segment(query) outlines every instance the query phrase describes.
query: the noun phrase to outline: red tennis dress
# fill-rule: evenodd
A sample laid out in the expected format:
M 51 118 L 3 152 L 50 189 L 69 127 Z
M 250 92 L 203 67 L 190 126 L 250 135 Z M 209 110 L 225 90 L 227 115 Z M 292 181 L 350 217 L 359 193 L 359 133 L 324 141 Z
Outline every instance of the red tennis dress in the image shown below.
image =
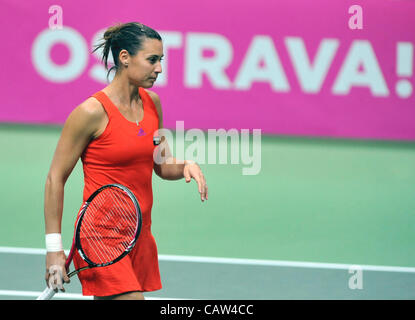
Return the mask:
M 143 88 L 139 88 L 139 94 L 143 103 L 144 117 L 138 126 L 124 117 L 104 92 L 100 91 L 93 95 L 103 106 L 108 116 L 109 121 L 105 130 L 98 138 L 90 142 L 81 157 L 83 165 L 84 177 L 84 187 L 83 198 L 84 202 L 96 189 L 105 184 L 118 183 L 126 186 L 134 193 L 140 205 L 142 212 L 142 229 L 138 240 L 135 246 L 129 254 L 118 262 L 110 266 L 88 269 L 77 274 L 82 285 L 83 295 L 105 296 L 118 294 L 131 291 L 152 291 L 161 289 L 161 284 L 156 243 L 151 231 L 151 211 L 153 200 L 152 187 L 153 157 L 154 146 L 153 141 L 153 134 L 158 129 L 159 121 L 157 110 L 151 98 Z M 74 263 L 76 268 L 87 265 L 76 252 L 74 256 Z

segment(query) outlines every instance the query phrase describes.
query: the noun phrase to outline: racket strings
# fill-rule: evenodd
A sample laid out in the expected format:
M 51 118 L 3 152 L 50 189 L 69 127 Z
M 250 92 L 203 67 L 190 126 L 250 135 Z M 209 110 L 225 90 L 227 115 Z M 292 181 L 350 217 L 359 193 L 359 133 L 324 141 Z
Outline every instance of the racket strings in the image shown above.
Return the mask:
M 133 206 L 129 208 L 131 210 L 122 210 L 118 214 L 122 215 L 126 220 L 119 220 L 120 224 L 119 225 L 123 228 L 118 230 L 118 225 L 115 226 L 115 230 L 120 233 L 124 232 L 127 237 L 123 240 L 126 247 L 133 241 L 136 230 L 135 228 L 131 228 L 131 226 L 135 226 L 137 221 L 135 213 L 135 209 L 132 203 L 127 203 L 125 198 L 120 198 L 118 194 L 111 194 L 114 200 L 114 204 L 115 203 L 119 204 L 114 208 L 119 211 L 121 208 L 125 208 L 129 206 Z M 131 241 L 127 242 L 128 239 L 131 239 Z
M 110 231 L 106 234 L 106 238 L 109 239 L 117 238 L 120 234 L 124 234 L 128 236 L 133 237 L 135 229 L 128 227 L 136 223 L 135 219 L 128 215 L 129 211 L 126 210 L 128 203 L 117 195 L 113 193 L 108 193 L 111 199 L 107 199 L 102 196 L 102 199 L 98 199 L 98 205 L 106 210 L 106 214 L 103 215 L 103 218 L 100 222 L 101 227 L 109 227 L 108 231 Z M 114 222 L 115 218 L 123 218 L 128 220 L 126 221 L 120 219 Z M 102 201 L 103 199 L 110 203 L 110 206 L 106 204 Z M 125 221 L 128 224 L 126 229 L 124 223 Z M 130 209 L 135 209 L 131 207 Z M 127 232 L 130 231 L 130 233 Z
M 92 214 L 93 212 L 97 212 L 104 206 L 104 202 L 100 198 L 100 194 L 90 204 L 88 214 L 86 214 L 82 222 L 83 223 L 80 235 L 81 235 L 82 246 L 87 256 L 95 262 L 106 260 L 110 261 L 112 256 L 116 255 L 116 253 L 112 247 L 106 248 L 102 245 L 98 245 L 105 242 L 104 241 L 102 234 L 97 227 L 99 223 L 104 225 L 108 222 L 108 217 L 104 217 L 102 221 L 96 221 L 96 214 Z
M 87 235 L 90 246 L 94 254 L 94 259 L 92 259 L 92 251 L 88 254 L 91 260 L 97 260 L 94 262 L 104 263 L 104 260 L 111 260 L 123 253 L 129 242 L 124 238 L 128 237 L 133 238 L 134 232 L 131 227 L 129 232 L 125 232 L 125 227 L 120 222 L 125 215 L 126 210 L 119 210 L 126 205 L 122 205 L 113 198 L 112 200 L 116 206 L 108 207 L 107 201 L 97 198 L 97 206 L 100 206 L 106 210 L 106 214 L 101 217 L 101 220 L 97 219 L 90 221 L 93 219 L 88 219 L 86 225 L 88 229 L 84 229 L 84 233 Z M 102 209 L 98 211 L 102 216 Z M 118 222 L 113 220 L 118 217 Z M 129 223 L 131 224 L 132 220 L 128 219 Z M 85 247 L 85 242 L 82 246 Z
M 104 190 L 94 198 L 87 208 L 82 221 L 80 232 L 80 237 L 81 245 L 85 255 L 93 262 L 97 264 L 103 264 L 112 261 L 122 254 L 133 244 L 137 230 L 137 225 L 138 219 L 135 206 L 129 196 L 121 190 L 116 188 L 109 188 Z

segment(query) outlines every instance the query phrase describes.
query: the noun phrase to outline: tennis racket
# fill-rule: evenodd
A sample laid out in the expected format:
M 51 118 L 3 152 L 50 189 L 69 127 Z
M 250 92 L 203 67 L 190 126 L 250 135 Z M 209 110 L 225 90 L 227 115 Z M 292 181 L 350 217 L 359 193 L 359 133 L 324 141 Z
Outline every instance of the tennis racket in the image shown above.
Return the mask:
M 137 200 L 133 193 L 125 186 L 118 184 L 108 184 L 100 188 L 93 193 L 82 206 L 78 215 L 72 246 L 66 261 L 65 267 L 68 272 L 75 251 L 76 249 L 82 258 L 89 265 L 73 271 L 68 274 L 68 278 L 84 270 L 97 267 L 107 266 L 115 263 L 124 257 L 134 246 L 139 236 L 141 230 L 142 220 L 141 210 Z M 36 300 L 49 300 L 54 296 L 55 291 L 48 286 Z

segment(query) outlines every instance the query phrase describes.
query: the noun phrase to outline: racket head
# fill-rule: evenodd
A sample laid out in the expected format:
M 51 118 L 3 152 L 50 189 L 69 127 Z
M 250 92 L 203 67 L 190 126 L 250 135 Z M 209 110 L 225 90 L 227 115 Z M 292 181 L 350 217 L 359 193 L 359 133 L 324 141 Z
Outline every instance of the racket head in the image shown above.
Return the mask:
M 81 257 L 88 263 L 89 267 L 101 267 L 113 264 L 121 259 L 131 251 L 135 244 L 140 234 L 142 223 L 142 214 L 138 201 L 132 192 L 125 186 L 118 184 L 108 184 L 95 191 L 86 201 L 79 215 L 75 231 L 75 246 Z

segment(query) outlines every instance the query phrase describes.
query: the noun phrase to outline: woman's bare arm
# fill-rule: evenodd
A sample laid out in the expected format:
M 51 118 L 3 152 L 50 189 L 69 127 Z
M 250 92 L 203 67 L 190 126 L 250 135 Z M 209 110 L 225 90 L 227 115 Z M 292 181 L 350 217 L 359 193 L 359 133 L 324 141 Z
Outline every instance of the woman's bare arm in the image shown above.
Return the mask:
M 90 98 L 73 110 L 66 121 L 56 148 L 50 168 L 46 179 L 44 204 L 45 234 L 57 233 L 61 234 L 61 227 L 64 197 L 64 187 L 68 178 L 87 145 L 102 129 L 108 120 L 105 111 L 99 102 L 93 98 Z M 57 252 L 48 252 L 46 259 L 46 274 L 45 278 L 48 283 L 49 276 L 49 269 L 51 265 L 57 265 L 63 268 L 62 272 L 65 282 L 69 282 L 64 266 L 66 258 L 63 251 Z
M 187 183 L 194 179 L 198 185 L 198 189 L 202 201 L 208 200 L 208 190 L 205 178 L 199 165 L 193 161 L 179 160 L 173 157 L 166 139 L 162 136 L 162 141 L 156 152 L 162 153 L 156 157 L 167 160 L 160 163 L 158 161 L 154 163 L 154 170 L 157 175 L 163 179 L 168 180 L 176 180 L 184 178 Z M 151 91 L 147 90 L 155 105 L 159 116 L 159 129 L 163 129 L 163 114 L 160 100 L 157 94 Z

